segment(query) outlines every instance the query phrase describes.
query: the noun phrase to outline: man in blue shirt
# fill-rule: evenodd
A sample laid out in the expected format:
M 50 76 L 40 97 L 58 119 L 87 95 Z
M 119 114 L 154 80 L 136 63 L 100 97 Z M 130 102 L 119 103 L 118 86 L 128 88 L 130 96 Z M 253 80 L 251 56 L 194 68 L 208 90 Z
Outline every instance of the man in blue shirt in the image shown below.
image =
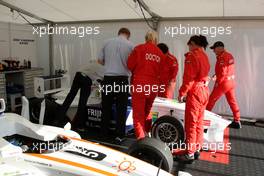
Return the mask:
M 128 77 L 131 75 L 127 67 L 127 61 L 128 57 L 132 50 L 133 50 L 134 46 L 129 40 L 130 35 L 130 31 L 126 28 L 121 28 L 118 33 L 118 37 L 113 38 L 106 41 L 98 56 L 98 62 L 104 66 L 104 77 L 102 85 L 103 85 L 102 98 L 102 120 L 101 127 L 103 136 L 108 134 L 109 125 L 112 115 L 112 107 L 115 102 L 116 106 L 116 112 L 117 116 L 116 121 L 116 134 L 118 138 L 123 139 L 125 135 L 126 115 L 128 100 L 128 94 L 129 92 L 127 88 L 129 83 L 128 82 Z

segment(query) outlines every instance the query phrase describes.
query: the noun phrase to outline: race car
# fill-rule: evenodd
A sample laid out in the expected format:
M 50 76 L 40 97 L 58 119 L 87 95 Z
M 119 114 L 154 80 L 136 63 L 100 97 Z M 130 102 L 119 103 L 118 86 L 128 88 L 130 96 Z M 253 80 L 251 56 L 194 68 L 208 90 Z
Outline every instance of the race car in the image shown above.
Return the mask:
M 173 161 L 171 153 L 166 147 L 164 143 L 152 138 L 146 138 L 133 144 L 129 150 L 129 155 L 120 152 L 104 146 L 81 139 L 79 134 L 71 130 L 69 125 L 63 128 L 35 124 L 29 121 L 25 118 L 17 114 L 11 113 L 4 113 L 5 107 L 4 99 L 0 99 L 1 104 L 0 117 L 0 175 L 15 175 L 46 176 L 57 175 L 68 176 L 72 175 L 85 176 L 89 175 L 94 176 L 106 175 L 109 176 L 149 176 L 153 175 L 166 176 L 172 175 L 167 172 L 172 170 Z M 135 156 L 151 163 L 148 163 L 131 156 Z
M 180 103 L 176 100 L 157 97 L 154 102 L 151 111 L 153 124 L 152 125 L 151 136 L 160 140 L 168 144 L 179 144 L 184 141 L 185 137 L 184 130 L 184 121 L 185 103 Z M 87 113 L 86 123 L 87 127 L 100 127 L 100 124 L 102 116 L 102 112 L 100 86 L 101 79 L 103 79 L 103 74 L 102 69 L 99 64 L 92 62 L 84 73 L 90 77 L 93 82 L 91 88 L 91 92 L 86 105 Z M 40 99 L 34 100 L 28 103 L 24 103 L 24 106 L 29 106 L 29 113 L 22 115 L 42 124 L 48 124 L 52 125 L 54 119 L 49 119 L 57 110 L 63 103 L 71 88 L 63 88 L 61 91 L 51 95 L 52 99 Z M 204 142 L 209 148 L 214 146 L 213 151 L 218 149 L 214 147 L 219 146 L 218 143 L 223 143 L 224 135 L 224 131 L 231 122 L 214 113 L 209 111 L 205 111 L 204 124 Z M 129 97 L 129 101 L 127 111 L 126 131 L 128 132 L 133 129 L 133 122 L 132 115 L 133 113 L 131 105 L 131 97 Z M 79 92 L 72 103 L 68 112 L 68 118 L 73 119 L 78 107 L 79 97 Z M 112 124 L 115 124 L 115 108 L 113 105 Z
M 160 140 L 168 144 L 179 144 L 183 142 L 185 138 L 184 127 L 184 121 L 185 103 L 180 103 L 176 100 L 157 97 L 154 102 L 151 111 L 152 119 L 153 123 L 152 125 L 151 136 Z M 231 122 L 214 113 L 209 111 L 205 111 L 204 124 L 204 142 L 207 147 L 208 145 L 208 150 L 218 150 L 219 143 L 223 143 L 224 135 L 224 131 Z M 87 103 L 87 118 L 86 125 L 90 127 L 100 127 L 101 115 L 101 99 L 100 94 L 98 91 L 98 87 L 93 86 L 90 96 Z M 47 123 L 49 120 L 45 117 L 44 117 L 46 113 L 48 113 L 57 109 L 54 106 L 63 104 L 63 102 L 69 92 L 69 88 L 64 90 L 52 95 L 53 101 L 46 99 L 46 103 L 42 102 L 42 109 L 46 106 L 45 114 L 44 111 L 44 110 L 41 111 L 39 106 L 35 102 L 31 103 L 33 107 L 30 114 L 34 116 L 38 120 L 39 113 L 34 114 L 34 111 L 38 112 L 43 112 L 40 119 L 46 119 Z M 133 128 L 133 121 L 132 116 L 133 112 L 130 102 L 127 109 L 127 122 L 126 120 L 127 132 Z M 78 106 L 79 95 L 77 95 L 72 103 L 70 108 L 68 112 L 68 116 L 72 119 L 73 118 Z M 113 119 L 115 119 L 115 112 L 113 107 Z M 128 101 L 131 102 L 131 96 Z

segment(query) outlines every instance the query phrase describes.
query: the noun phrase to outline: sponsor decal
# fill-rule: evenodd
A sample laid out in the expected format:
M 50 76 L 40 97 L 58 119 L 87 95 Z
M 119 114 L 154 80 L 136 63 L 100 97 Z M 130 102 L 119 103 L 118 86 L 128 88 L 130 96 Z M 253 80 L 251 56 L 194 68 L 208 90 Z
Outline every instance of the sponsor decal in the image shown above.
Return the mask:
M 80 146 L 73 146 L 72 149 L 68 149 L 63 152 L 65 152 L 69 153 L 83 157 L 84 157 L 94 160 L 98 161 L 102 161 L 107 155 L 104 154 L 100 152 L 92 150 L 90 150 L 84 147 Z
M 89 107 L 87 109 L 88 116 L 88 120 L 96 122 L 100 122 L 101 120 L 102 112 L 101 108 Z
M 152 122 L 155 122 L 158 118 L 159 112 L 151 112 L 150 114 L 152 118 Z
M 211 125 L 211 121 L 209 120 L 204 120 L 203 123 L 204 126 L 210 126 Z
M 3 176 L 24 176 L 31 175 L 31 174 L 27 172 L 14 171 L 12 172 L 5 172 L 4 171 Z
M 108 172 L 109 171 L 105 171 L 97 168 L 93 166 L 86 165 L 81 163 L 71 161 L 60 158 L 58 158 L 46 155 L 38 154 L 28 153 L 27 155 L 38 158 L 47 160 L 48 161 L 54 161 L 52 162 L 62 163 L 68 166 L 72 166 L 78 168 L 84 169 L 90 171 L 103 175 L 112 176 L 117 176 L 117 174 Z
M 30 159 L 24 159 L 25 162 L 27 162 L 31 163 L 35 165 L 35 164 L 44 166 L 48 167 L 52 167 L 52 165 L 50 164 L 38 161 L 28 160 Z
M 126 159 L 125 157 L 122 161 L 116 161 L 117 165 L 112 166 L 112 167 L 117 169 L 118 172 L 125 172 L 130 173 L 136 170 L 135 163 L 135 161 L 131 161 Z

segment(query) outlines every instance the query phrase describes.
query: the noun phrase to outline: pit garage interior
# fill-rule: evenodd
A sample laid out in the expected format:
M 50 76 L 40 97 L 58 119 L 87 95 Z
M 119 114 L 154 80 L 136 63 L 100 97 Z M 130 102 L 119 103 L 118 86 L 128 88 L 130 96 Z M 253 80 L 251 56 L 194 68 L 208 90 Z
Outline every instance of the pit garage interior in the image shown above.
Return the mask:
M 98 54 L 106 40 L 117 36 L 118 30 L 122 27 L 128 28 L 131 33 L 130 41 L 136 45 L 144 43 L 145 35 L 150 29 L 157 32 L 159 41 L 167 44 L 171 53 L 177 58 L 179 64 L 173 101 L 177 101 L 179 89 L 183 81 L 184 67 L 184 55 L 188 50 L 187 42 L 193 34 L 202 34 L 206 36 L 210 46 L 217 41 L 223 41 L 226 49 L 235 57 L 236 97 L 240 108 L 242 129 L 225 128 L 223 135 L 223 143 L 231 145 L 231 150 L 226 149 L 214 152 L 202 151 L 199 160 L 191 164 L 184 164 L 174 160 L 172 175 L 184 174 L 196 176 L 262 176 L 264 172 L 264 81 L 263 73 L 264 63 L 264 0 L 187 0 L 183 1 L 177 0 L 87 0 L 0 0 L 0 98 L 6 101 L 6 112 L 21 114 L 23 103 L 21 99 L 23 95 L 29 100 L 35 100 L 37 96 L 42 98 L 61 91 L 72 84 L 75 73 L 99 58 Z M 84 131 L 78 132 L 84 139 L 107 146 L 126 153 L 128 149 L 136 140 L 133 133 L 128 133 L 126 139 L 118 144 L 114 143 L 112 138 L 98 136 L 99 129 L 88 128 Z M 233 121 L 233 115 L 225 97 L 222 96 L 212 111 L 226 119 Z M 51 28 L 58 28 L 61 27 L 80 29 L 73 34 L 63 34 L 49 33 Z M 209 47 L 206 51 L 211 65 L 210 76 L 214 76 L 215 55 Z M 43 81 L 43 89 L 42 93 L 37 92 L 36 84 Z M 211 92 L 215 84 L 210 82 L 209 87 Z M 65 71 L 67 76 L 55 77 Z M 89 31 L 84 34 L 83 27 L 88 27 Z M 92 115 L 96 116 L 101 112 L 92 111 Z M 38 108 L 37 117 L 41 114 Z M 54 118 L 50 112 L 50 118 Z M 190 29 L 195 29 L 195 33 Z M 29 112 L 30 117 L 33 112 Z

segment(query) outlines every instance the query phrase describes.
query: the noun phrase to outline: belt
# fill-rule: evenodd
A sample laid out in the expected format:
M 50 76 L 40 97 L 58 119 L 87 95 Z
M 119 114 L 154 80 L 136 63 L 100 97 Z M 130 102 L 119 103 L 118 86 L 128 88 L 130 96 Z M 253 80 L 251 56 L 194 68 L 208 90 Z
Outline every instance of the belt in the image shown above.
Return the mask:
M 128 79 L 128 76 L 109 76 L 105 75 L 104 78 L 107 79 Z
M 207 87 L 209 85 L 209 81 L 202 81 L 194 83 L 198 86 L 203 86 Z

